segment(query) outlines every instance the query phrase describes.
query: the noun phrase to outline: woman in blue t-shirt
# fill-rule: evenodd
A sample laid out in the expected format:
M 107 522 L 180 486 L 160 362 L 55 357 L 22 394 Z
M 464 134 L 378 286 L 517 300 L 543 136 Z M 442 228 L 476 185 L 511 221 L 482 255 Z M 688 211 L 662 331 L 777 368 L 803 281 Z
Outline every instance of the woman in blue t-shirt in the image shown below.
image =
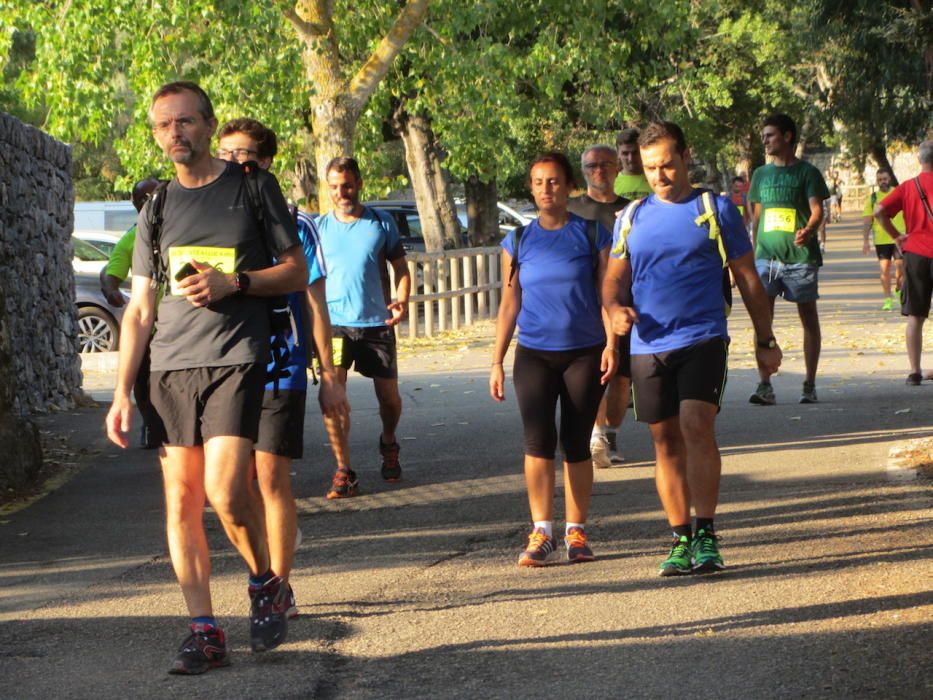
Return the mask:
M 611 236 L 602 225 L 569 213 L 567 206 L 570 190 L 575 187 L 572 166 L 564 154 L 550 152 L 539 157 L 530 165 L 529 182 L 539 215 L 535 221 L 502 240 L 502 278 L 510 282 L 503 287 L 490 379 L 490 394 L 494 400 L 504 401 L 504 359 L 517 323 L 519 330 L 512 377 L 524 427 L 524 469 L 533 524 L 528 544 L 518 560 L 521 566 L 545 566 L 557 549 L 552 530 L 556 447 L 559 439 L 554 417 L 559 398 L 561 409 L 559 436 L 565 458 L 564 471 L 567 551 L 570 562 L 592 561 L 594 556 L 586 541 L 585 528 L 593 482 L 590 435 L 606 382 L 613 376 L 618 358 L 615 346 L 606 342 L 598 288 L 606 267 Z

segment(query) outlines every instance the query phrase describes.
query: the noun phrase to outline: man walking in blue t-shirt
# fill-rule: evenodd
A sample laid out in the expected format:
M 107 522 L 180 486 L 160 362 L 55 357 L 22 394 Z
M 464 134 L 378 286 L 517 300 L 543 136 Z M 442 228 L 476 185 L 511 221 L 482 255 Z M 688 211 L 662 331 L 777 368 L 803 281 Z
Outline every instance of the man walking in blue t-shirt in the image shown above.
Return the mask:
M 395 433 L 402 412 L 402 403 L 398 388 L 396 346 L 394 328 L 406 317 L 410 286 L 410 278 L 404 252 L 394 220 L 387 214 L 362 205 L 359 199 L 363 181 L 355 158 L 334 158 L 326 167 L 327 187 L 335 208 L 320 219 L 318 225 L 322 250 L 328 272 L 326 291 L 327 304 L 333 326 L 333 356 L 339 382 L 346 386 L 348 368 L 353 367 L 362 375 L 373 379 L 382 425 L 379 447 L 382 458 L 381 475 L 387 482 L 401 479 L 398 444 Z M 351 469 L 348 445 L 350 423 L 348 414 L 323 417 L 337 465 L 328 500 L 355 496 L 358 486 L 357 474 Z M 386 263 L 392 264 L 397 284 L 395 302 L 389 298 Z
M 631 334 L 631 367 L 636 420 L 648 423 L 656 451 L 656 487 L 675 538 L 670 553 L 660 566 L 661 576 L 715 572 L 724 568 L 714 528 L 722 461 L 714 431 L 726 381 L 728 340 L 723 291 L 723 264 L 727 261 L 755 328 L 758 366 L 773 372 L 780 366 L 781 352 L 772 334 L 769 302 L 755 269 L 753 256 L 741 215 L 728 198 L 692 188 L 687 169 L 689 154 L 682 130 L 671 122 L 651 123 L 640 135 L 639 143 L 645 174 L 655 194 L 627 209 L 616 223 L 612 252 L 603 288 L 603 301 L 616 334 Z M 622 300 L 630 293 L 634 306 L 623 306 Z M 691 509 L 696 513 L 696 530 L 691 528 Z

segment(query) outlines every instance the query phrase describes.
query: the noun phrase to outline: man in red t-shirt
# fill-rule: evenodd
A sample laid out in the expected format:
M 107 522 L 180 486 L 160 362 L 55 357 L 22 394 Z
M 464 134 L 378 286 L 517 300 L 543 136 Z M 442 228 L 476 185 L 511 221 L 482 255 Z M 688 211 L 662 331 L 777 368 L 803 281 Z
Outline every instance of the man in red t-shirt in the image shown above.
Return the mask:
M 906 383 L 912 386 L 920 385 L 923 378 L 920 361 L 922 348 L 922 330 L 924 322 L 929 315 L 933 293 L 933 203 L 933 139 L 929 139 L 920 144 L 919 153 L 921 173 L 915 178 L 905 181 L 875 207 L 874 214 L 883 228 L 896 242 L 904 257 L 905 279 L 902 294 L 902 314 L 908 316 L 906 341 L 910 370 Z M 899 234 L 890 219 L 902 210 L 906 227 L 906 234 Z

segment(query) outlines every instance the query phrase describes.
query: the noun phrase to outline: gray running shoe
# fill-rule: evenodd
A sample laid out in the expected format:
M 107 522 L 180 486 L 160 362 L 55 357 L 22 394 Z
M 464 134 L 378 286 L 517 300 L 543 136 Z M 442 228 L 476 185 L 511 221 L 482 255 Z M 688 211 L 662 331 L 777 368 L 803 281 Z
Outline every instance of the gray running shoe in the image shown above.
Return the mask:
M 592 436 L 590 446 L 593 466 L 599 469 L 611 467 L 612 463 L 609 451 L 609 443 L 605 435 L 597 434 Z
M 818 401 L 814 383 L 805 381 L 803 384 L 802 393 L 798 403 L 805 404 L 817 403 Z
M 775 395 L 771 383 L 760 382 L 757 387 L 756 391 L 749 397 L 749 403 L 759 405 L 775 405 L 776 401 Z

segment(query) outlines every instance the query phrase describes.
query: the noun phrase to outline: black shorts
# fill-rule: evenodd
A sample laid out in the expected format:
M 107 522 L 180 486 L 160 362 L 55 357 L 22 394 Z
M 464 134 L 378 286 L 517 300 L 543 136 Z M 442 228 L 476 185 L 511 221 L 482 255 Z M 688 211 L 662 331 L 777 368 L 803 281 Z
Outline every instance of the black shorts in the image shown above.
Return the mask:
M 631 334 L 617 337 L 619 351 L 618 355 L 619 363 L 615 373 L 615 377 L 623 377 L 631 379 Z
M 152 404 L 165 424 L 166 444 L 180 446 L 200 446 L 212 437 L 227 436 L 242 437 L 254 442 L 257 438 L 266 376 L 265 364 L 256 363 L 221 367 L 197 368 L 152 372 L 150 386 Z
M 877 258 L 880 260 L 884 259 L 887 260 L 901 260 L 902 256 L 896 245 L 892 243 L 893 244 L 876 244 L 875 247 Z
M 904 280 L 902 284 L 902 307 L 901 314 L 909 316 L 928 317 L 931 305 L 931 295 L 933 295 L 933 258 L 928 257 L 909 252 L 904 252 Z
M 369 378 L 379 378 L 394 379 L 398 377 L 396 340 L 393 328 L 388 326 L 362 327 L 333 326 L 333 365 L 349 369 L 355 366 L 356 371 Z
M 662 353 L 645 355 L 632 355 L 632 376 L 635 419 L 640 422 L 656 423 L 678 415 L 681 402 L 685 400 L 698 400 L 720 406 L 726 383 L 728 344 L 725 339 L 717 337 L 701 341 L 688 347 Z
M 303 434 L 307 391 L 282 389 L 278 392 L 264 391 L 258 438 L 254 446 L 255 450 L 293 459 L 300 459 L 303 454 Z

